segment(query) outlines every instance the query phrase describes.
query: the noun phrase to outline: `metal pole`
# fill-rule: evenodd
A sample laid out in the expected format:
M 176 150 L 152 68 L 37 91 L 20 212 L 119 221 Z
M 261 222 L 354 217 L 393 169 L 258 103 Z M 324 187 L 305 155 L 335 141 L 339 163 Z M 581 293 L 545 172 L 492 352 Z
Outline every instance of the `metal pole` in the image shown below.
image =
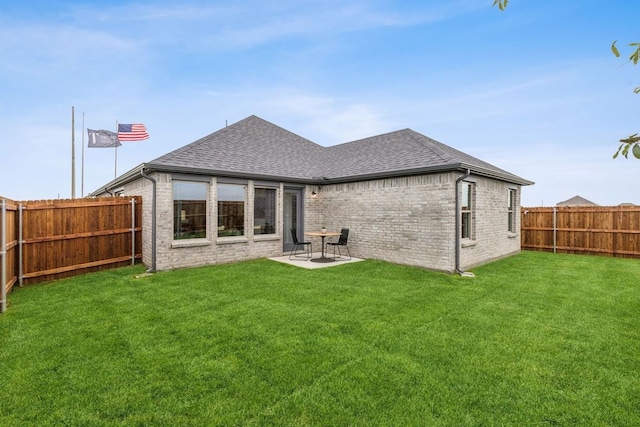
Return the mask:
M 6 237 L 6 200 L 2 199 L 1 205 L 0 246 L 0 262 L 1 266 L 0 279 L 0 285 L 1 289 L 0 294 L 0 313 L 4 313 L 6 310 L 6 292 L 7 276 Z
M 72 118 L 71 123 L 72 127 L 71 138 L 71 152 L 72 150 L 71 161 L 72 165 L 71 170 L 71 198 L 75 200 L 75 119 L 74 106 L 72 106 Z
M 131 228 L 132 236 L 132 255 L 131 264 L 134 265 L 135 263 L 135 249 L 136 245 L 135 236 L 136 238 L 135 229 L 135 200 L 133 197 L 131 200 L 131 208 L 132 212 L 131 217 L 132 230 Z
M 114 150 L 114 173 L 114 179 L 117 178 L 117 154 L 118 142 L 116 142 Z M 118 132 L 118 123 L 116 119 L 116 127 L 115 131 L 117 135 Z
M 81 197 L 84 197 L 84 172 L 85 142 L 85 114 L 83 111 L 82 116 L 82 150 L 81 171 Z

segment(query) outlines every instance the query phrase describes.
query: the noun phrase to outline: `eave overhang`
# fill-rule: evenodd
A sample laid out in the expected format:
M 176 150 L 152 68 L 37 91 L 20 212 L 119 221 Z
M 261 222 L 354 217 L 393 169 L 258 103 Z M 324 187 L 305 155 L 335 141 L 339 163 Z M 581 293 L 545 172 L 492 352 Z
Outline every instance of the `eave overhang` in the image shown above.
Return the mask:
M 143 163 L 108 183 L 100 189 L 93 192 L 89 196 L 97 196 L 105 192 L 109 193 L 114 189 L 140 178 L 142 169 L 148 174 L 156 172 L 161 173 L 187 174 L 271 181 L 313 185 L 325 185 L 335 183 L 341 183 L 419 175 L 426 174 L 452 172 L 463 172 L 470 171 L 475 175 L 482 176 L 518 185 L 525 186 L 535 184 L 533 182 L 514 175 L 464 163 L 435 165 L 433 166 L 400 170 L 384 171 L 348 176 L 297 177 L 263 174 L 248 172 L 210 169 L 148 163 Z

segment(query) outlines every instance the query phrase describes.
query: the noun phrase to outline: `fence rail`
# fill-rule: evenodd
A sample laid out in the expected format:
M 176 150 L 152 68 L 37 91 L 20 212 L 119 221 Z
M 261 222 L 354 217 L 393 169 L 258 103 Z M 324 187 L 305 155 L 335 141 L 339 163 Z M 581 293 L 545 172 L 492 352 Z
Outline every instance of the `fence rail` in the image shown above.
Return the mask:
M 584 207 L 564 206 L 560 207 L 545 207 L 521 208 L 521 249 L 570 253 L 579 253 L 596 254 L 610 256 L 640 258 L 640 206 Z
M 8 292 L 16 283 L 25 284 L 54 280 L 87 272 L 131 264 L 142 257 L 142 200 L 140 196 L 124 198 L 120 197 L 112 198 L 58 200 L 25 201 L 21 202 L 0 198 L 2 205 L 2 230 L 0 234 L 0 247 L 3 289 Z

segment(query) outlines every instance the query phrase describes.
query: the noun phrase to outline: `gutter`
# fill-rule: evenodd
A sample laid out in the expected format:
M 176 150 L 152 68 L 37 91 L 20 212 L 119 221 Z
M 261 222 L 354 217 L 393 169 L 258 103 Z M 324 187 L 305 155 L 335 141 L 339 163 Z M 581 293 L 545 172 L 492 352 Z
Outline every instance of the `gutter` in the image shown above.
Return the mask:
M 502 172 L 467 163 L 446 163 L 424 167 L 420 167 L 398 170 L 392 170 L 343 176 L 318 176 L 306 177 L 300 176 L 296 177 L 279 174 L 264 174 L 246 171 L 235 171 L 197 168 L 193 167 L 147 163 L 141 166 L 148 170 L 166 173 L 178 173 L 222 176 L 236 178 L 280 181 L 310 185 L 320 185 L 327 184 L 327 180 L 334 184 L 369 180 L 391 178 L 410 175 L 418 175 L 445 172 L 470 170 L 477 175 L 524 186 L 535 183 L 507 172 Z M 131 175 L 121 177 L 121 183 L 132 179 Z
M 460 183 L 465 179 L 470 176 L 471 172 L 468 168 L 465 174 L 456 179 L 455 188 L 455 215 L 456 219 L 455 226 L 455 272 L 463 276 L 473 276 L 473 274 L 468 272 L 463 271 L 460 266 L 461 236 L 460 238 L 461 218 L 460 187 Z
M 175 173 L 222 176 L 236 178 L 276 181 L 309 185 L 320 185 L 327 184 L 327 180 L 334 184 L 353 182 L 364 180 L 383 179 L 409 175 L 415 175 L 445 172 L 464 171 L 471 170 L 475 174 L 523 186 L 535 183 L 506 172 L 495 171 L 484 167 L 462 162 L 464 163 L 445 163 L 436 165 L 399 170 L 392 170 L 370 173 L 363 173 L 347 176 L 320 177 L 316 176 L 310 177 L 299 176 L 295 177 L 278 174 L 263 174 L 245 171 L 235 171 L 199 168 L 192 167 L 149 163 L 142 163 L 119 177 L 106 184 L 102 191 L 96 191 L 89 194 L 89 196 L 99 196 L 103 191 L 112 194 L 109 190 L 132 181 L 138 178 L 140 169 L 144 169 L 148 172 Z
M 145 173 L 145 169 L 144 167 L 140 169 L 140 173 L 142 177 L 151 181 L 152 183 L 152 226 L 151 224 L 152 232 L 151 240 L 152 242 L 152 258 L 151 267 L 146 270 L 146 273 L 156 273 L 156 209 L 156 205 L 157 183 L 155 179 Z

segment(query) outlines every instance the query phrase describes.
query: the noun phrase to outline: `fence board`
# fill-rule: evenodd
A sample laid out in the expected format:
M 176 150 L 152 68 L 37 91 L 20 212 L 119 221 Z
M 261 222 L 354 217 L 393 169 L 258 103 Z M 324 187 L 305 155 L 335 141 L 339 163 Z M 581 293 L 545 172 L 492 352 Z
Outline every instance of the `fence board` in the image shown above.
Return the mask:
M 19 279 L 24 284 L 36 283 L 53 280 L 102 269 L 128 265 L 142 258 L 142 200 L 140 196 L 123 198 L 75 199 L 12 202 L 12 210 L 8 215 L 11 225 L 7 227 L 7 235 L 15 236 L 7 243 L 6 258 L 11 279 L 8 283 L 9 290 Z M 22 256 L 18 256 L 20 248 Z M 21 232 L 21 239 L 17 236 Z
M 18 248 L 18 236 L 17 232 L 18 206 L 15 201 L 0 197 L 0 204 L 1 208 L 0 213 L 0 314 L 6 310 L 6 295 L 18 280 L 18 275 L 16 259 L 16 255 Z
M 521 248 L 530 250 L 553 251 L 567 253 L 583 253 L 604 255 L 608 256 L 640 258 L 640 206 L 586 207 L 579 207 L 563 206 L 561 207 L 538 207 L 521 209 Z

